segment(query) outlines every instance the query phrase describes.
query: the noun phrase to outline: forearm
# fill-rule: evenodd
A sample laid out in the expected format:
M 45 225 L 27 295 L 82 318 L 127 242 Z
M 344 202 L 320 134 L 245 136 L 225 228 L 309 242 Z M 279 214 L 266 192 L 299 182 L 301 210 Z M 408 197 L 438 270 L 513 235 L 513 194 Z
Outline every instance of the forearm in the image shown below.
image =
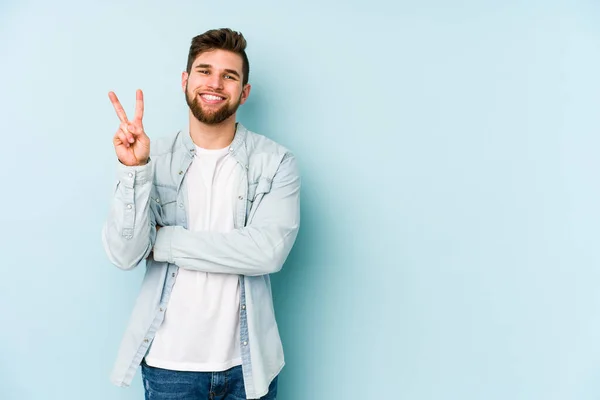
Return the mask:
M 110 261 L 119 268 L 126 270 L 134 268 L 150 253 L 156 232 L 155 223 L 150 205 L 150 195 L 152 187 L 152 165 L 150 163 L 139 167 L 128 167 L 121 164 L 118 165 L 118 180 L 107 218 L 102 231 L 102 237 L 104 249 Z
M 298 224 L 288 226 L 254 227 L 244 228 L 225 233 L 205 231 L 195 232 L 189 231 L 180 226 L 174 226 L 162 227 L 158 233 L 153 255 L 155 260 L 173 263 L 185 269 L 196 270 L 205 272 L 237 274 L 249 276 L 256 276 L 278 272 L 282 267 L 292 247 L 298 233 Z
M 300 179 L 295 159 L 290 156 L 283 161 L 274 179 L 268 193 L 260 194 L 253 201 L 254 205 L 247 226 L 226 233 L 210 231 L 192 232 L 180 226 L 169 226 L 161 228 L 157 233 L 153 254 L 155 260 L 173 263 L 183 268 L 206 272 L 238 274 L 252 276 L 274 273 L 281 269 L 296 239 L 300 222 Z

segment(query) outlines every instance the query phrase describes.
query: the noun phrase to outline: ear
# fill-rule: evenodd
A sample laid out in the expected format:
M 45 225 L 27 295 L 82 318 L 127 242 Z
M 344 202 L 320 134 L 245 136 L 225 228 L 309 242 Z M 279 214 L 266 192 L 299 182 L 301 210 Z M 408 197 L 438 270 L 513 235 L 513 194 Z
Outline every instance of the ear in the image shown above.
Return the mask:
M 240 103 L 240 105 L 245 103 L 250 94 L 251 89 L 251 85 L 250 84 L 246 84 L 243 89 L 242 92 Z
M 182 90 L 185 94 L 186 90 L 186 87 L 189 76 L 187 72 L 185 70 L 182 74 L 181 80 Z

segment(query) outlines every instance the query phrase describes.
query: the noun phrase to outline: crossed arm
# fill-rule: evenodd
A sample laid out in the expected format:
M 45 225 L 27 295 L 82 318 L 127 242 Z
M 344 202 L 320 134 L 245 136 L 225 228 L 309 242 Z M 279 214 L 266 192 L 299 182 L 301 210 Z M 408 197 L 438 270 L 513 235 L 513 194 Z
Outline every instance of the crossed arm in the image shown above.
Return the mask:
M 249 225 L 225 233 L 208 231 L 192 232 L 180 226 L 159 226 L 151 206 L 150 195 L 152 188 L 152 160 L 142 166 L 131 167 L 119 166 L 119 179 L 106 223 L 103 229 L 103 244 L 110 261 L 118 267 L 125 270 L 133 269 L 152 252 L 155 261 L 173 263 L 182 268 L 206 272 L 236 274 L 254 276 L 277 272 L 281 269 L 296 239 L 300 221 L 300 180 L 296 159 L 290 154 L 281 163 L 272 181 L 271 190 L 263 196 Z

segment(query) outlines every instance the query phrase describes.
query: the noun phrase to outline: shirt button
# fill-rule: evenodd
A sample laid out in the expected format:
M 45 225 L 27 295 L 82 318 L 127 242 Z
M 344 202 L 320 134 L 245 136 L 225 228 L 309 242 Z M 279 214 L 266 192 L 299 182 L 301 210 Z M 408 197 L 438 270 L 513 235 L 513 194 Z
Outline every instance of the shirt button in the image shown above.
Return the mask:
M 244 341 L 243 344 L 245 346 L 247 346 L 248 342 L 246 341 Z
M 163 308 L 160 308 L 160 312 L 163 312 Z
M 184 172 L 180 170 L 178 173 L 180 175 L 184 174 L 182 173 Z
M 183 203 L 179 203 L 179 208 L 183 208 Z
M 128 175 L 131 179 L 133 177 L 133 173 L 130 172 Z
M 241 196 L 238 196 L 239 201 L 240 200 L 243 200 L 243 196 L 239 195 Z
M 172 273 L 172 277 L 175 277 L 175 273 Z
M 145 343 L 148 343 L 149 341 L 146 337 L 144 340 Z
M 243 304 L 241 308 L 244 310 L 246 309 L 246 306 L 244 305 Z
M 128 209 L 132 209 L 132 205 L 130 204 L 128 204 L 127 207 Z

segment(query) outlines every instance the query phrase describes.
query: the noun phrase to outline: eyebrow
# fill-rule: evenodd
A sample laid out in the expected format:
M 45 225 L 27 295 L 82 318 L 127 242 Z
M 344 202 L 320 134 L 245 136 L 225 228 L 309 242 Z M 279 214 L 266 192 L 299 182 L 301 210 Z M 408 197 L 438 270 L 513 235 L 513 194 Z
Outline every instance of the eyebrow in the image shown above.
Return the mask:
M 240 78 L 240 74 L 235 70 L 231 69 L 225 69 L 224 71 L 228 73 L 236 76 L 239 78 Z M 212 68 L 212 65 L 208 64 L 199 64 L 194 68 L 197 69 L 203 68 L 210 69 Z

